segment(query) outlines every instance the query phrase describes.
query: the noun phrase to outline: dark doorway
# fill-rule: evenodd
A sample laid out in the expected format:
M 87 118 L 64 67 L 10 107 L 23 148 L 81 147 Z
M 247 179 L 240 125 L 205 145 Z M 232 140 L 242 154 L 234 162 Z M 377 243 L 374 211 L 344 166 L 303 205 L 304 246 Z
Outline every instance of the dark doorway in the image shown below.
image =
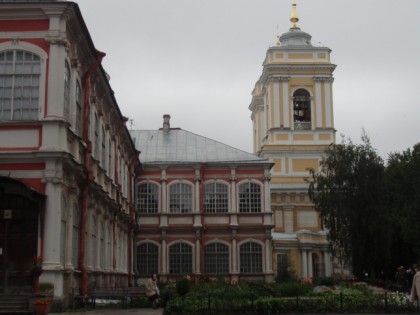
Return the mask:
M 32 190 L 23 184 L 10 178 L 4 178 L 0 177 L 0 293 L 24 293 L 31 290 L 31 284 L 30 269 L 34 258 L 37 254 L 38 227 L 39 217 L 43 196 Z

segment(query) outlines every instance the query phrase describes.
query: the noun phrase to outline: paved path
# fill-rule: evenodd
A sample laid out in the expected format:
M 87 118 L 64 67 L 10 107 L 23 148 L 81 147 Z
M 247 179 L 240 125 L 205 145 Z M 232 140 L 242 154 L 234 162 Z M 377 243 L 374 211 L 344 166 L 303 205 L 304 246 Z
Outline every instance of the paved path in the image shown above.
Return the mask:
M 131 308 L 129 309 L 98 309 L 86 311 L 79 311 L 75 312 L 75 311 L 60 313 L 49 313 L 49 315 L 74 315 L 78 314 L 83 315 L 99 315 L 103 314 L 112 315 L 162 315 L 163 313 L 163 308 L 160 308 L 155 310 L 151 308 Z

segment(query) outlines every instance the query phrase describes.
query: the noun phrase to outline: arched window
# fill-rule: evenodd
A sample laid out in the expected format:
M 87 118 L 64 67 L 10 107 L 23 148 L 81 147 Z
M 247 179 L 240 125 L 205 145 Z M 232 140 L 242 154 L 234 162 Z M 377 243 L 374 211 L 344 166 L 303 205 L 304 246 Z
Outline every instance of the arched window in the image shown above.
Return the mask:
M 176 183 L 170 186 L 170 203 L 169 207 L 171 213 L 192 213 L 192 186 L 184 183 Z
M 64 77 L 64 94 L 63 111 L 64 117 L 68 122 L 70 114 L 69 116 L 70 111 L 69 106 L 70 108 L 70 81 L 71 75 L 70 68 L 67 62 L 65 62 Z
M 79 209 L 75 203 L 73 206 L 73 222 L 72 243 L 72 264 L 75 269 L 79 268 L 78 267 L 79 251 L 79 239 L 80 227 L 79 229 L 80 223 L 80 213 Z
M 311 100 L 309 92 L 304 89 L 297 89 L 293 94 L 293 103 L 294 125 L 294 129 L 297 130 L 301 129 L 302 130 L 311 130 Z
M 148 275 L 158 273 L 158 261 L 159 257 L 158 250 L 159 249 L 157 245 L 150 243 L 144 243 L 137 246 L 137 270 L 140 275 Z
M 41 62 L 39 56 L 30 52 L 19 50 L 9 50 L 0 52 L 0 120 L 38 120 L 40 80 L 41 70 Z
M 145 182 L 147 183 L 142 183 L 137 186 L 137 201 L 136 208 L 139 213 L 158 213 L 159 205 L 159 187 L 157 184 L 150 182 Z
M 205 262 L 205 272 L 211 274 L 229 274 L 229 247 L 222 243 L 212 243 L 207 245 L 206 245 L 204 250 L 205 254 L 204 258 Z
M 185 243 L 179 243 L 172 245 L 169 249 L 169 274 L 181 274 L 183 275 L 192 273 L 192 246 Z
M 224 213 L 228 212 L 229 204 L 229 192 L 227 184 L 217 183 L 207 183 L 204 187 L 204 208 L 207 213 Z
M 239 212 L 243 213 L 256 212 L 261 212 L 261 186 L 258 184 L 250 182 L 247 182 L 239 185 Z
M 263 257 L 262 246 L 255 242 L 247 242 L 240 246 L 240 273 L 261 273 L 263 270 L 262 265 L 263 267 Z

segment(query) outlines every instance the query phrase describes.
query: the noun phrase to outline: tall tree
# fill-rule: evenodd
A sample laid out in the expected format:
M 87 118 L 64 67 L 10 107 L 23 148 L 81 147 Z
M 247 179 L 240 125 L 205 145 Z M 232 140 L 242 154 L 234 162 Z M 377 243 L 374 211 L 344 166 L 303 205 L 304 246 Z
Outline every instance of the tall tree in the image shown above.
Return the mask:
M 393 236 L 395 254 L 393 259 L 395 264 L 401 264 L 406 265 L 417 262 L 420 257 L 420 143 L 414 145 L 412 150 L 408 149 L 401 153 L 393 153 L 389 155 L 388 164 L 386 171 L 388 188 L 388 202 L 393 214 L 393 220 L 397 228 L 397 234 Z
M 312 178 L 309 189 L 309 195 L 316 209 L 320 214 L 323 223 L 329 232 L 329 239 L 333 255 L 343 261 L 351 263 L 354 275 L 361 277 L 366 272 L 373 276 L 378 272 L 385 269 L 385 265 L 389 254 L 390 237 L 389 232 L 390 226 L 390 218 L 387 214 L 384 199 L 385 185 L 384 180 L 385 171 L 384 162 L 371 145 L 368 137 L 363 131 L 362 138 L 362 144 L 355 144 L 350 140 L 343 139 L 342 143 L 338 145 L 333 144 L 327 149 L 319 171 L 311 170 Z

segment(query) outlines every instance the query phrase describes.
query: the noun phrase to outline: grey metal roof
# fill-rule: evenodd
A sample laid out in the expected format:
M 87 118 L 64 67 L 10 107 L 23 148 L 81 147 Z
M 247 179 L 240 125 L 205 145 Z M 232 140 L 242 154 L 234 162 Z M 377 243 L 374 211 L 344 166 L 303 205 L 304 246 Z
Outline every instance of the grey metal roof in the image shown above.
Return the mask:
M 141 151 L 140 160 L 143 163 L 186 163 L 197 162 L 201 163 L 216 162 L 253 163 L 268 163 L 268 161 L 255 155 L 232 147 L 214 140 L 177 128 L 166 131 L 162 129 L 158 130 L 131 130 L 130 132 L 137 150 Z

